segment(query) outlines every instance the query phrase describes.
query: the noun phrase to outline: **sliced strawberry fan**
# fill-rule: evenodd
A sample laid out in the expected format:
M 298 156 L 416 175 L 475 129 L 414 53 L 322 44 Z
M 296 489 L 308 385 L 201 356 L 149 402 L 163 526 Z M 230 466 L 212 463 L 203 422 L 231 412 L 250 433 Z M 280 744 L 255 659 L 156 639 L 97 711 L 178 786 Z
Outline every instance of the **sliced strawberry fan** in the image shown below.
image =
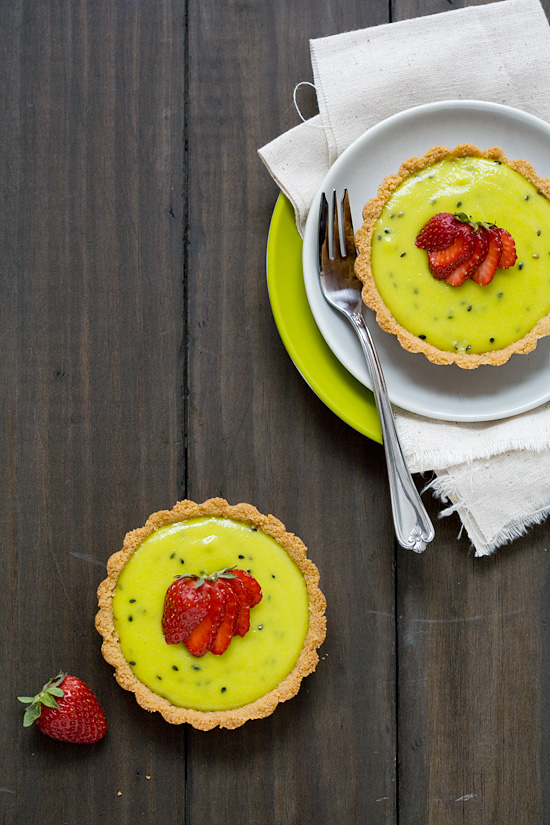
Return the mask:
M 463 213 L 437 213 L 427 222 L 418 235 L 415 241 L 416 246 L 427 251 L 429 267 L 432 274 L 437 280 L 444 280 L 453 287 L 460 286 L 469 278 L 484 287 L 490 283 L 498 269 L 507 269 L 514 265 L 517 259 L 517 254 L 514 239 L 508 231 L 492 224 L 474 222 Z
M 222 655 L 227 649 L 234 635 L 244 636 L 250 628 L 250 609 L 258 604 L 262 597 L 261 587 L 251 574 L 236 568 L 227 568 L 208 575 L 177 577 L 169 586 L 166 593 L 162 621 L 163 634 L 167 644 L 177 644 L 182 642 L 193 656 L 202 657 L 209 651 L 216 655 Z

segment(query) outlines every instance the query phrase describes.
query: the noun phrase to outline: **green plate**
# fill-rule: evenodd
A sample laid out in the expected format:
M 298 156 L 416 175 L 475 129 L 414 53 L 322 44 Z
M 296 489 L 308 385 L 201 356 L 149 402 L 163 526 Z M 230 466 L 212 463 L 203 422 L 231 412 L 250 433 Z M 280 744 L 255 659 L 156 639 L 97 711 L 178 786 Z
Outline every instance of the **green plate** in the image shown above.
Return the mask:
M 382 443 L 380 421 L 373 394 L 352 376 L 334 355 L 322 336 L 311 312 L 307 298 L 302 271 L 302 241 L 296 228 L 293 208 L 286 196 L 280 195 L 275 206 L 270 226 L 267 249 L 267 270 L 269 297 L 275 321 L 284 346 L 303 378 L 322 401 L 345 422 L 372 440 Z

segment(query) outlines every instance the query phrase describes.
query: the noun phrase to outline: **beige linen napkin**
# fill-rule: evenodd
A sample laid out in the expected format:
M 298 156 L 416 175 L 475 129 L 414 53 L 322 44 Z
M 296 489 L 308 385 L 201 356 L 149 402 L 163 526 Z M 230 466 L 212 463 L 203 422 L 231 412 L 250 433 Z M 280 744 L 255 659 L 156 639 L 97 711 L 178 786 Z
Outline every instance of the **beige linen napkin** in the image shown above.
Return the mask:
M 449 99 L 476 99 L 506 104 L 534 114 L 550 122 L 550 27 L 539 0 L 504 0 L 488 5 L 471 7 L 310 41 L 311 58 L 320 114 L 273 140 L 258 152 L 270 173 L 294 206 L 298 231 L 302 234 L 311 202 L 334 160 L 364 131 L 387 117 L 415 105 Z M 516 538 L 550 513 L 550 486 L 545 481 L 550 471 L 550 404 L 533 411 L 502 422 L 477 424 L 456 424 L 429 420 L 395 408 L 396 421 L 407 461 L 413 472 L 436 472 L 431 488 L 449 506 L 440 515 L 457 511 L 479 557 Z

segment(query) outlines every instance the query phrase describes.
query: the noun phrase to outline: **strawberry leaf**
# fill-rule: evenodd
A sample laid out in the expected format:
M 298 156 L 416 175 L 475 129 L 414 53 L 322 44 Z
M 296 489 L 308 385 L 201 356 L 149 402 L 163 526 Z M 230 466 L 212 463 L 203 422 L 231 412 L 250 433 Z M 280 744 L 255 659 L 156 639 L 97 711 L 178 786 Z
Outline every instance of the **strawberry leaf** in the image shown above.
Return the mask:
M 231 579 L 236 577 L 235 573 L 231 572 L 236 568 L 235 564 L 234 566 L 220 570 L 216 575 L 220 578 Z
M 44 692 L 41 697 L 41 702 L 45 705 L 52 708 L 59 709 L 59 706 L 56 700 L 49 692 Z
M 40 717 L 41 713 L 41 707 L 40 703 L 33 703 L 26 709 L 23 720 L 23 727 L 29 727 Z
M 63 671 L 44 685 L 40 693 L 33 697 L 25 696 L 17 697 L 19 701 L 28 705 L 24 715 L 23 723 L 24 727 L 28 727 L 32 725 L 34 721 L 40 717 L 42 709 L 42 705 L 58 710 L 60 709 L 55 697 L 60 697 L 64 696 L 64 692 L 59 686 L 63 681 L 66 675 Z
M 478 230 L 479 222 L 475 221 L 464 212 L 457 212 L 459 213 L 454 213 L 454 217 L 459 221 L 463 223 L 469 224 L 474 231 L 474 232 Z
M 235 568 L 235 564 L 234 566 L 222 569 L 218 571 L 214 572 L 210 574 L 206 574 L 202 575 L 196 579 L 194 586 L 196 589 L 203 585 L 205 581 L 209 581 L 216 582 L 220 578 L 225 578 L 230 579 L 235 577 L 235 574 L 231 572 Z

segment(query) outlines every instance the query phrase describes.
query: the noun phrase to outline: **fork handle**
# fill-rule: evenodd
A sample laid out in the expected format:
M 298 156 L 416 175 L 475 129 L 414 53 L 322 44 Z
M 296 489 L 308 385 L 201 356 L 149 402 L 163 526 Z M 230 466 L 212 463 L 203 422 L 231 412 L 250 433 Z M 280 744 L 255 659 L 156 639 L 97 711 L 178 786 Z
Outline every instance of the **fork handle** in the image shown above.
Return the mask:
M 388 471 L 392 507 L 396 536 L 400 546 L 419 552 L 423 552 L 436 533 L 421 499 L 404 458 L 398 435 L 383 373 L 375 346 L 362 314 L 354 312 L 349 317 L 361 343 L 371 377 L 375 397 L 380 418 Z

